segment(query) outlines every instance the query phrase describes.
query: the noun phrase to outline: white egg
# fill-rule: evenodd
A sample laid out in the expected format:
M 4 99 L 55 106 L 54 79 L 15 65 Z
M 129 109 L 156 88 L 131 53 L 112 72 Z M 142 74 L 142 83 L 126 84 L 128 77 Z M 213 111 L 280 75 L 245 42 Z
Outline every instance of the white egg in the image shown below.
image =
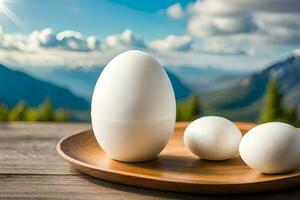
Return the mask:
M 241 141 L 240 145 L 239 150 L 241 157 L 246 164 L 251 168 L 264 173 L 268 173 L 272 174 L 288 172 L 294 170 L 298 167 L 300 167 L 300 134 L 298 130 L 292 126 L 284 123 L 276 122 L 272 122 L 259 125 L 247 132 Z
M 184 135 L 184 141 L 185 145 L 189 148 L 192 153 L 203 159 L 210 160 L 224 160 L 229 159 L 233 157 L 237 154 L 240 140 L 242 136 L 240 131 L 233 122 L 227 119 L 222 117 L 212 116 L 206 116 L 198 119 L 192 122 L 186 129 Z
M 143 51 L 132 50 L 122 53 L 109 62 L 103 71 L 98 80 L 95 87 L 92 100 L 91 112 L 93 131 L 98 142 L 105 152 L 115 159 L 121 161 L 132 162 L 136 162 L 154 159 L 166 145 L 173 131 L 176 114 L 176 109 L 175 98 L 171 83 L 166 73 L 159 63 L 151 56 Z

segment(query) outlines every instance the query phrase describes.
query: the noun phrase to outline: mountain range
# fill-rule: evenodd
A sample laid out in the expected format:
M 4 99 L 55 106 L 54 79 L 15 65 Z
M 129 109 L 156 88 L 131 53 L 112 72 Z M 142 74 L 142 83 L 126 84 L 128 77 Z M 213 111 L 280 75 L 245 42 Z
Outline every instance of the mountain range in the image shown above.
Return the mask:
M 32 67 L 33 68 L 28 67 L 17 70 L 22 70 L 26 73 L 38 78 L 52 83 L 68 89 L 77 95 L 89 101 L 91 100 L 92 94 L 97 80 L 103 69 L 103 67 L 88 67 L 90 68 L 82 67 L 71 68 L 69 67 L 51 67 L 47 68 L 47 67 L 40 68 Z M 191 95 L 192 91 L 187 85 L 183 83 L 179 77 L 174 73 L 167 69 L 166 70 L 167 74 L 172 84 L 175 94 L 177 100 L 184 99 Z
M 193 93 L 195 94 L 222 89 L 230 85 L 245 76 L 248 72 L 233 71 L 218 69 L 211 67 L 198 67 L 200 68 L 186 66 L 176 67 L 170 67 L 166 66 L 165 69 L 173 86 L 177 100 L 183 100 Z M 65 66 L 67 67 L 44 67 L 40 68 L 34 67 L 29 67 L 17 68 L 37 78 L 44 80 L 68 89 L 77 95 L 89 101 L 90 101 L 95 84 L 103 69 L 103 66 L 87 67 L 80 67 L 72 68 Z
M 212 92 L 201 95 L 201 99 L 206 113 L 225 116 L 233 120 L 251 121 L 255 121 L 258 117 L 264 101 L 264 96 L 269 79 L 276 79 L 279 85 L 284 100 L 284 104 L 286 108 L 297 106 L 300 111 L 300 57 L 299 53 L 295 53 L 285 58 L 277 61 L 271 64 L 261 71 L 252 74 L 241 79 L 229 87 L 220 91 Z
M 204 115 L 218 115 L 226 117 L 233 120 L 244 121 L 255 121 L 258 117 L 263 104 L 264 96 L 268 82 L 271 78 L 275 78 L 278 82 L 284 98 L 285 107 L 297 106 L 300 111 L 300 57 L 299 53 L 294 53 L 286 58 L 276 61 L 263 69 L 253 73 L 229 71 L 212 68 L 174 67 L 165 67 L 167 73 L 172 83 L 177 100 L 182 100 L 193 94 L 199 94 Z M 39 104 L 47 97 L 51 98 L 52 102 L 55 107 L 63 107 L 78 110 L 89 111 L 89 104 L 94 86 L 104 67 L 93 67 L 87 68 L 81 67 L 73 68 L 67 67 L 19 68 L 25 72 L 15 71 L 0 64 L 0 102 L 4 102 L 11 106 L 15 105 L 22 98 L 31 105 L 35 106 Z
M 227 87 L 236 82 L 248 74 L 250 73 L 246 71 L 231 70 L 227 70 L 214 67 L 206 66 L 193 67 L 187 66 L 180 66 L 176 67 L 166 67 L 168 71 L 173 73 L 182 80 L 182 82 L 190 88 L 195 93 L 201 93 L 215 91 L 220 90 Z
M 36 68 L 38 67 L 17 68 L 18 70 L 5 67 L 4 65 L 0 65 L 0 82 L 2 87 L 0 87 L 0 102 L 5 102 L 9 107 L 13 106 L 22 99 L 27 102 L 31 106 L 36 106 L 42 102 L 46 98 L 50 98 L 54 107 L 60 107 L 78 110 L 89 110 L 89 104 L 95 84 L 104 67 L 80 68 L 58 67 L 48 67 Z M 169 77 L 175 92 L 176 99 L 179 100 L 184 99 L 191 95 L 192 91 L 175 75 L 166 69 L 167 74 Z
M 22 72 L 10 69 L 0 64 L 0 103 L 4 103 L 10 107 L 16 105 L 20 100 L 24 100 L 29 106 L 37 106 L 43 102 L 45 98 L 51 99 L 52 104 L 54 108 L 63 108 L 79 110 L 85 110 L 89 109 L 89 103 L 84 99 L 74 94 L 68 90 L 64 88 L 42 80 L 37 79 L 29 75 Z

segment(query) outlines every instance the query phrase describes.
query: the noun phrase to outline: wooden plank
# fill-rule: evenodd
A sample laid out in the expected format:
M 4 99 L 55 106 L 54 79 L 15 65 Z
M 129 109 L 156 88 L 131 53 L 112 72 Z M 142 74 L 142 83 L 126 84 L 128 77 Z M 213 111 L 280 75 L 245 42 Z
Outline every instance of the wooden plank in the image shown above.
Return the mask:
M 204 200 L 213 199 L 229 199 L 233 200 L 268 199 L 276 200 L 283 199 L 299 199 L 299 191 L 296 189 L 283 191 L 275 193 L 269 193 L 247 194 L 243 196 L 237 195 L 201 195 L 178 193 L 164 192 L 156 190 L 151 190 L 132 187 L 103 181 L 83 175 L 15 175 L 0 175 L 0 199 L 128 199 L 132 200 L 139 199 L 200 199 Z
M 48 176 L 44 175 L 26 175 L 28 176 L 20 175 L 0 175 L 0 199 L 15 199 L 19 198 L 26 199 L 26 198 L 31 199 L 95 199 L 95 197 L 98 199 L 147 199 L 147 195 L 143 197 L 143 194 L 150 194 L 149 191 L 144 190 L 140 189 L 135 189 L 135 193 L 130 192 L 131 188 L 121 185 L 116 185 L 89 177 L 82 175 L 63 175 L 65 176 L 57 175 L 52 175 Z
M 4 139 L 17 138 L 21 139 L 40 138 L 51 138 L 58 139 L 63 136 L 67 134 L 71 134 L 75 132 L 87 129 L 91 127 L 91 125 L 87 123 L 51 123 L 47 122 L 43 123 L 18 122 L 8 123 L 2 123 L 4 122 L 0 123 L 0 139 Z
M 89 124 L 58 124 L 46 123 L 36 124 L 15 123 L 11 124 L 1 124 L 0 133 L 0 174 L 77 174 L 79 173 L 69 167 L 70 166 L 57 155 L 55 147 L 60 138 L 66 135 L 71 134 L 79 130 L 84 130 L 91 127 Z

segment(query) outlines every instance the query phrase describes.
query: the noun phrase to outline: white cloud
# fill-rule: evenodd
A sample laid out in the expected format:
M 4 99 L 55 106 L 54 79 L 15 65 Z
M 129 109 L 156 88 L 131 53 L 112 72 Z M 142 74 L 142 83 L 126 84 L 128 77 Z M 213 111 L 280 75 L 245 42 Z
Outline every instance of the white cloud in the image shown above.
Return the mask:
M 244 50 L 243 49 L 229 44 L 225 41 L 221 41 L 217 39 L 211 39 L 203 44 L 199 47 L 194 47 L 197 51 L 210 54 L 229 55 L 254 55 L 253 52 L 248 52 Z
M 180 67 L 184 66 L 197 67 L 214 67 L 223 69 L 236 70 L 256 70 L 261 69 L 275 59 L 275 57 L 258 57 L 254 59 L 250 56 L 241 54 L 242 55 L 222 54 L 214 54 L 202 52 L 195 51 L 189 52 L 167 51 L 163 52 L 159 52 L 155 51 L 156 52 L 151 52 L 153 56 L 157 58 L 164 66 Z
M 0 46 L 2 48 L 12 50 L 26 50 L 26 41 L 27 41 L 25 36 L 21 34 L 6 34 L 5 31 L 2 35 L 2 40 Z
M 3 39 L 4 33 L 4 31 L 2 27 L 0 25 L 0 44 L 1 44 Z
M 245 15 L 237 17 L 210 17 L 206 16 L 196 15 L 191 18 L 188 23 L 188 29 L 189 33 L 197 37 L 209 36 L 222 35 L 236 34 L 241 33 L 246 33 L 254 31 L 256 28 L 255 24 L 252 23 L 251 16 L 247 16 Z
M 189 36 L 182 36 L 168 35 L 166 38 L 162 39 L 155 40 L 150 42 L 149 44 L 150 48 L 160 51 L 172 50 L 179 51 L 184 51 L 191 50 L 192 46 L 192 38 Z
M 87 51 L 89 52 L 81 51 L 75 51 L 63 50 L 50 48 L 48 49 L 41 49 L 36 52 L 32 52 L 16 50 L 10 50 L 0 49 L 0 63 L 8 66 L 17 67 L 28 67 L 26 66 L 35 67 L 62 67 L 60 66 L 67 67 L 83 67 L 102 66 L 104 65 L 121 51 L 115 51 L 109 50 L 101 52 L 102 51 Z
M 245 33 L 249 32 L 254 31 L 256 27 L 253 21 L 252 16 L 250 11 L 246 9 L 237 7 L 235 4 L 236 0 L 226 0 L 228 1 L 220 0 L 211 0 L 207 1 L 198 1 L 193 5 L 189 6 L 190 18 L 188 22 L 188 30 L 192 35 L 200 37 L 203 36 L 226 35 L 232 34 Z
M 114 57 L 127 49 L 97 51 L 82 52 L 78 51 L 64 51 L 56 49 L 43 49 L 37 52 L 30 52 L 15 50 L 8 51 L 0 48 L 0 63 L 12 67 L 25 67 L 29 66 L 34 67 L 59 67 L 63 66 L 68 67 L 90 67 L 107 65 L 106 64 Z M 213 54 L 204 52 L 192 51 L 157 51 L 144 49 L 156 58 L 163 66 L 174 67 L 180 66 L 203 67 L 208 67 L 210 66 L 233 70 L 252 70 L 259 69 L 263 67 L 275 58 L 273 57 L 258 57 L 254 60 L 252 56 L 245 55 Z
M 105 49 L 110 48 L 116 49 L 129 48 L 146 48 L 146 44 L 145 43 L 142 39 L 135 36 L 132 32 L 133 31 L 126 29 L 123 33 L 109 36 L 106 39 L 103 45 L 104 50 Z
M 70 50 L 80 51 L 84 51 L 95 50 L 88 47 L 88 43 L 87 39 L 83 38 L 82 34 L 79 32 L 74 31 L 70 30 L 66 30 L 56 34 L 57 43 L 55 45 L 58 47 L 62 47 L 63 49 Z M 96 46 L 94 47 L 98 48 L 101 46 L 96 47 Z
M 203 1 L 199 0 L 186 7 L 184 11 L 188 16 L 187 29 L 190 34 L 203 40 L 209 40 L 213 37 L 222 37 L 226 40 L 230 40 L 235 44 L 242 44 L 246 43 L 250 44 L 267 45 L 300 45 L 300 0 L 288 0 L 284 1 L 280 0 L 253 0 L 249 1 L 245 0 L 211 0 Z
M 171 18 L 178 19 L 182 17 L 184 13 L 182 6 L 178 3 L 177 3 L 173 5 L 169 7 L 168 7 L 166 11 L 167 13 Z
M 0 62 L 9 66 L 34 66 L 38 67 L 47 66 L 66 66 L 71 67 L 84 66 L 86 67 L 106 64 L 108 61 L 119 53 L 128 49 L 136 48 L 137 49 L 147 49 L 147 47 L 143 40 L 134 35 L 131 30 L 126 30 L 120 34 L 108 36 L 101 46 L 100 40 L 93 36 L 84 37 L 80 32 L 70 30 L 66 30 L 56 33 L 50 28 L 46 28 L 41 30 L 37 30 L 27 35 L 16 33 L 5 33 L 0 25 Z
M 68 31 L 64 31 L 57 33 L 48 28 L 38 31 L 34 31 L 28 35 L 10 33 L 6 33 L 0 28 L 0 63 L 8 66 L 23 67 L 29 66 L 36 67 L 59 67 L 63 66 L 70 67 L 79 67 L 102 66 L 106 64 L 116 55 L 128 49 L 141 49 L 148 52 L 153 55 L 165 66 L 185 66 L 202 67 L 210 66 L 233 69 L 245 69 L 245 66 L 249 67 L 258 68 L 263 66 L 272 59 L 269 57 L 257 57 L 254 59 L 246 53 L 224 41 L 224 37 L 218 37 L 211 41 L 202 43 L 196 48 L 196 42 L 188 35 L 180 36 L 170 35 L 165 38 L 151 41 L 146 44 L 143 40 L 137 37 L 129 30 L 124 31 L 123 33 L 110 36 L 107 37 L 100 47 L 100 41 L 94 36 L 85 37 L 80 32 Z
M 68 30 L 63 31 L 56 34 L 51 28 L 47 28 L 39 31 L 33 31 L 30 35 L 14 34 L 5 33 L 3 30 L 1 34 L 1 40 L 0 47 L 4 49 L 12 50 L 29 51 L 38 51 L 44 48 L 49 48 L 66 50 L 79 51 L 90 51 L 100 49 L 100 41 L 94 37 L 90 36 L 86 38 L 79 32 Z
M 100 48 L 101 43 L 100 42 L 95 36 L 89 36 L 86 41 L 87 41 L 87 48 L 90 49 L 96 49 Z

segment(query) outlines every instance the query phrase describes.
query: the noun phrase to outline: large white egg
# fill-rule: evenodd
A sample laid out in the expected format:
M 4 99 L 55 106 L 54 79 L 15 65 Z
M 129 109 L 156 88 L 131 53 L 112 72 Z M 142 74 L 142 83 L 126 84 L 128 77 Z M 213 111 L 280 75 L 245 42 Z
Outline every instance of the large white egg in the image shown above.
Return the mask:
M 227 119 L 222 117 L 212 116 L 206 116 L 198 119 L 192 122 L 186 129 L 184 135 L 184 141 L 185 145 L 189 148 L 192 153 L 203 159 L 210 160 L 224 160 L 229 159 L 235 156 L 238 152 L 239 143 L 242 136 L 240 131 L 233 122 Z
M 151 56 L 144 52 L 136 50 L 132 50 L 122 53 L 109 62 L 101 74 L 96 84 L 93 95 L 92 101 L 91 112 L 93 131 L 98 142 L 105 152 L 114 159 L 127 162 L 136 162 L 154 159 L 166 145 L 173 131 L 176 115 L 176 108 L 174 92 L 170 81 L 166 73 L 159 63 Z
M 300 166 L 300 134 L 298 130 L 292 126 L 284 123 L 276 122 L 272 122 L 259 125 L 247 132 L 241 141 L 240 145 L 239 150 L 241 157 L 246 164 L 251 168 L 264 173 L 268 173 L 272 174 L 288 172 L 295 169 Z

